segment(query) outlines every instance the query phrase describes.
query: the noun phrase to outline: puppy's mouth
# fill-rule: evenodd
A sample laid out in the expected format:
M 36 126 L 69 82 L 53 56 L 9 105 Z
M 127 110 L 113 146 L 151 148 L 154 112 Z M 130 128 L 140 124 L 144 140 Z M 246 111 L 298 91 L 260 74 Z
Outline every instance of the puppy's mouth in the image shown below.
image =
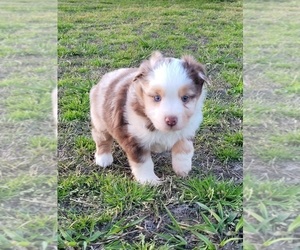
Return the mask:
M 162 128 L 158 130 L 161 130 L 159 131 L 166 132 L 174 132 L 178 131 L 182 129 L 183 128 L 177 125 L 173 126 L 169 126 L 167 125 Z
M 181 130 L 182 128 L 177 127 L 179 126 L 175 126 L 169 127 L 171 126 L 166 126 L 162 128 L 158 127 L 155 127 L 153 123 L 150 123 L 145 127 L 152 132 L 154 131 L 169 132 L 173 132 Z
M 172 126 L 174 127 L 169 127 L 168 126 L 167 131 L 177 131 L 182 129 L 183 128 L 176 126 Z

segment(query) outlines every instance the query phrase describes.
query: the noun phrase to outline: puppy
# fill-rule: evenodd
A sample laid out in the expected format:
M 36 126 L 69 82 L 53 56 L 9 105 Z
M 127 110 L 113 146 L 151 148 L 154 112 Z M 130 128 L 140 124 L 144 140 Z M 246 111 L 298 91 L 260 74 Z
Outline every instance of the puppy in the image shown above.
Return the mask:
M 190 56 L 184 56 L 180 59 L 164 57 L 160 52 L 154 52 L 149 59 L 143 62 L 139 68 L 124 68 L 105 74 L 99 83 L 90 90 L 90 110 L 92 125 L 92 136 L 96 144 L 95 160 L 97 165 L 104 167 L 111 165 L 113 161 L 111 150 L 113 139 L 115 139 L 125 151 L 135 179 L 142 184 L 160 184 L 160 179 L 154 174 L 154 166 L 151 156 L 151 152 L 159 152 L 171 150 L 172 154 L 172 168 L 179 176 L 186 176 L 191 169 L 191 162 L 194 150 L 193 145 L 193 138 L 203 118 L 202 109 L 206 92 L 203 84 L 207 79 L 204 67 Z

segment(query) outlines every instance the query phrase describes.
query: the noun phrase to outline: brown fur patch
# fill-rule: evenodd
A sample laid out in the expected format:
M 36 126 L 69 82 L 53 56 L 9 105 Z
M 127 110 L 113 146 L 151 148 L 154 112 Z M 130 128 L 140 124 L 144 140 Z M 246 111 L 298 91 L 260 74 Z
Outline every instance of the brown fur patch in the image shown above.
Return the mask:
M 111 136 L 109 139 L 105 140 L 101 140 L 101 142 L 96 142 L 97 149 L 96 150 L 97 155 L 98 155 L 106 153 L 110 153 L 111 152 L 112 142 L 113 144 L 113 139 Z
M 126 84 L 122 86 L 119 86 L 118 82 L 119 84 L 120 79 L 122 79 L 122 75 L 119 76 L 119 77 L 115 79 L 111 84 L 110 82 L 110 86 L 105 93 L 103 93 L 105 96 L 103 111 L 104 118 L 108 125 L 108 128 L 110 132 L 115 129 L 121 126 L 121 127 L 126 125 L 126 122 L 123 114 L 124 112 L 124 108 L 126 101 L 127 92 L 129 85 L 129 83 Z M 113 100 L 116 100 L 116 103 L 113 102 Z
M 172 154 L 187 154 L 193 151 L 193 144 L 191 143 L 192 142 L 186 139 L 182 139 L 184 140 L 180 140 L 176 142 L 172 149 Z
M 205 69 L 203 65 L 199 63 L 191 56 L 183 56 L 182 58 L 183 62 L 183 66 L 186 70 L 188 75 L 193 81 L 197 87 L 197 92 L 199 97 L 201 94 L 203 85 L 206 80 L 206 76 L 205 79 L 204 79 L 200 77 L 199 73 L 201 73 L 201 75 L 205 76 Z
M 135 162 L 140 163 L 144 161 L 144 156 L 147 152 L 138 142 L 136 138 L 128 133 L 128 122 L 125 116 L 125 108 L 129 86 L 133 82 L 129 81 L 121 86 L 120 85 L 120 81 L 124 75 L 121 75 L 113 81 L 110 85 L 105 94 L 104 111 L 104 118 L 108 125 L 108 130 L 111 135 L 115 138 L 126 153 L 129 160 Z M 128 72 L 124 72 L 124 74 L 128 74 Z
M 146 127 L 148 130 L 152 132 L 156 130 L 156 129 L 152 122 L 149 120 L 149 122 L 147 126 Z
M 191 97 L 192 98 L 198 96 L 196 97 L 200 96 L 201 92 L 201 90 L 200 92 L 198 87 L 197 89 L 197 86 L 193 84 L 189 84 L 185 86 L 184 86 L 179 89 L 179 97 L 183 97 L 181 96 L 187 95 Z
M 144 105 L 138 100 L 137 100 L 133 102 L 132 101 L 131 106 L 134 112 L 136 112 L 139 116 L 144 117 L 146 118 L 145 109 Z
M 127 133 L 125 134 L 124 134 L 119 137 L 120 141 L 119 142 L 121 146 L 126 153 L 129 160 L 138 163 L 142 163 L 145 161 L 145 157 L 144 157 L 148 152 L 148 150 L 145 150 L 137 141 L 135 137 L 131 136 Z
M 162 96 L 160 97 L 164 97 L 165 93 L 165 92 L 162 88 L 156 87 L 154 88 L 148 89 L 144 92 L 146 96 L 147 95 L 149 97 L 153 97 L 157 95 Z

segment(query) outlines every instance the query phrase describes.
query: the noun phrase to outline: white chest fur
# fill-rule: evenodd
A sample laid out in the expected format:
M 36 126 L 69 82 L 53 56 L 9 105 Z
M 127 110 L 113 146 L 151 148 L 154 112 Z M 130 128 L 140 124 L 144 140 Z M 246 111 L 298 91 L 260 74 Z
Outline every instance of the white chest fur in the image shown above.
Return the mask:
M 136 137 L 143 146 L 153 152 L 161 152 L 165 151 L 170 150 L 177 141 L 186 138 L 193 138 L 198 127 L 202 120 L 202 115 L 201 113 L 196 116 L 192 117 L 188 126 L 181 130 L 166 132 L 159 131 L 157 130 L 153 131 L 149 131 L 146 127 L 146 122 L 139 116 L 129 112 L 131 115 L 130 119 L 134 118 L 134 123 L 131 123 L 129 119 L 128 131 L 132 136 Z

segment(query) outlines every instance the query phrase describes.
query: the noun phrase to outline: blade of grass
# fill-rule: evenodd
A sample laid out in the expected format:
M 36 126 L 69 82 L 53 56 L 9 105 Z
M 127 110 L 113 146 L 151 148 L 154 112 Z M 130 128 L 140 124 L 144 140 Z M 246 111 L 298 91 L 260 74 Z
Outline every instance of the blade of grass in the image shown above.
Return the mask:
M 290 224 L 288 228 L 288 232 L 291 232 L 300 227 L 300 215 L 298 215 L 296 219 Z
M 222 220 L 213 210 L 209 208 L 205 205 L 199 202 L 196 202 L 196 204 L 200 206 L 202 208 L 207 211 L 219 222 L 223 221 Z
M 241 217 L 236 225 L 235 232 L 237 233 L 241 228 L 242 230 L 242 228 L 244 224 L 244 222 L 243 217 Z
M 253 217 L 258 221 L 260 222 L 264 222 L 265 220 L 263 217 L 252 211 L 247 209 L 244 209 L 244 211 Z
M 243 239 L 241 238 L 229 238 L 231 239 L 223 240 L 220 244 L 220 246 L 223 247 L 228 243 L 232 241 L 238 241 Z
M 179 224 L 176 220 L 175 218 L 169 210 L 165 204 L 163 204 L 164 207 L 174 226 L 176 230 L 176 231 L 178 230 L 182 235 L 183 233 L 183 232 Z
M 262 244 L 264 245 L 262 246 L 270 246 L 275 243 L 282 241 L 287 242 L 285 241 L 300 240 L 297 238 L 291 238 L 287 237 L 285 238 L 280 238 L 272 240 L 268 240 Z
M 205 243 L 209 250 L 214 250 L 216 249 L 213 243 L 205 236 L 195 231 L 191 230 L 192 233 L 202 241 Z

